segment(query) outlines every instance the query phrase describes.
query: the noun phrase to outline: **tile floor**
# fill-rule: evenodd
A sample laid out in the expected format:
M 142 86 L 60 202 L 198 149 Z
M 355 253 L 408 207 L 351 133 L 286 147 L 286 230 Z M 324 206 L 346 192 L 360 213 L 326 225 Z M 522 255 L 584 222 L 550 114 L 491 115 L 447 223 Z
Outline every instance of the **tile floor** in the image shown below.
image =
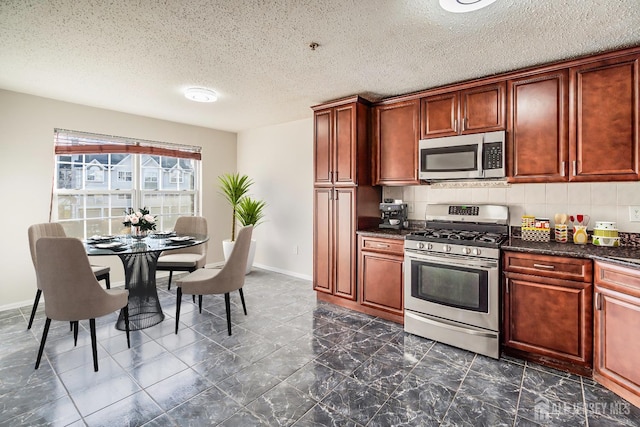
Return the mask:
M 132 333 L 132 348 L 127 350 L 125 334 L 114 329 L 115 315 L 98 319 L 99 373 L 93 373 L 88 322 L 83 322 L 78 344 L 75 348 L 67 323 L 53 321 L 40 370 L 33 369 L 45 316 L 41 309 L 30 332 L 26 328 L 30 307 L 0 312 L 0 426 L 66 425 L 227 426 L 480 426 L 534 426 L 538 425 L 597 426 L 640 426 L 640 410 L 590 380 L 509 358 L 498 361 L 404 333 L 399 325 L 316 301 L 310 282 L 254 268 L 244 287 L 249 316 L 243 316 L 238 294 L 232 295 L 233 336 L 227 336 L 223 297 L 205 296 L 202 315 L 187 296 L 183 300 L 179 335 L 174 335 L 175 291 L 166 292 L 166 279 L 159 280 L 159 294 L 167 317 L 160 325 Z

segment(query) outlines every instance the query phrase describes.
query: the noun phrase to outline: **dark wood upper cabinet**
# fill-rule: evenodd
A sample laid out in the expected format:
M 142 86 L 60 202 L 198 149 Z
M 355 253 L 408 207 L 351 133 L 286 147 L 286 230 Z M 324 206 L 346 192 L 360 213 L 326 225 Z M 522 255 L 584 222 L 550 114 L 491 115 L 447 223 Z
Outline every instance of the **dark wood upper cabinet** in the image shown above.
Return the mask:
M 639 89 L 639 58 L 636 54 L 626 57 L 603 60 L 572 67 L 570 73 L 573 95 L 570 128 L 571 134 L 570 139 L 574 147 L 570 154 L 571 169 L 570 174 L 570 181 L 611 181 L 636 180 L 640 177 L 638 161 Z
M 505 130 L 505 81 L 493 84 L 468 88 L 463 90 L 425 97 L 421 101 L 421 139 L 501 130 Z
M 370 167 L 371 159 L 368 142 L 369 104 L 359 97 L 355 97 L 342 104 L 332 105 L 314 110 L 314 185 L 345 185 L 370 184 L 371 178 Z
M 507 136 L 507 173 L 510 182 L 558 182 L 567 181 L 569 137 L 568 126 L 568 107 L 569 91 L 567 69 L 532 75 L 507 81 L 508 105 Z
M 410 185 L 419 183 L 418 174 L 419 112 L 420 105 L 418 99 L 409 101 L 379 105 L 374 108 L 373 126 L 374 130 L 374 183 L 378 185 Z

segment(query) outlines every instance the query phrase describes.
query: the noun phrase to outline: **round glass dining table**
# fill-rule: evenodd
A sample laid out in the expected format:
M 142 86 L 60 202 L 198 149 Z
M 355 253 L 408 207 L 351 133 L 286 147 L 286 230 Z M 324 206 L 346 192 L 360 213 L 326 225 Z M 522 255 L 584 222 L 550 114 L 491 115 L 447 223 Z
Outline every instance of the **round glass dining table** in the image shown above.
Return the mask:
M 157 293 L 156 282 L 156 274 L 157 260 L 162 252 L 203 244 L 210 239 L 205 235 L 152 234 L 143 238 L 137 238 L 127 235 L 117 236 L 110 239 L 88 239 L 84 241 L 87 254 L 91 256 L 117 255 L 123 263 L 125 275 L 125 288 L 129 290 L 128 303 L 130 330 L 137 330 L 147 328 L 162 322 L 164 316 Z M 124 316 L 121 311 L 115 327 L 120 330 L 125 330 Z

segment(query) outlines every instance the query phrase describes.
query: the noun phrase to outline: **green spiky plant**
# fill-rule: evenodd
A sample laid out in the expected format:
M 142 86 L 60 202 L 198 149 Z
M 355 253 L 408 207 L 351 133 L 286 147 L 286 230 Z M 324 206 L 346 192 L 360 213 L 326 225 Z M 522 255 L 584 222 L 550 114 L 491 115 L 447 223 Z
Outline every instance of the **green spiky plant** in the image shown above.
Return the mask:
M 227 173 L 218 177 L 221 193 L 229 203 L 233 210 L 231 236 L 231 241 L 235 241 L 236 225 L 237 211 L 241 201 L 246 195 L 253 182 L 247 175 L 241 175 L 238 173 Z
M 241 199 L 237 207 L 236 216 L 241 225 L 244 226 L 252 225 L 255 227 L 263 222 L 264 216 L 264 209 L 266 206 L 266 202 L 246 196 Z

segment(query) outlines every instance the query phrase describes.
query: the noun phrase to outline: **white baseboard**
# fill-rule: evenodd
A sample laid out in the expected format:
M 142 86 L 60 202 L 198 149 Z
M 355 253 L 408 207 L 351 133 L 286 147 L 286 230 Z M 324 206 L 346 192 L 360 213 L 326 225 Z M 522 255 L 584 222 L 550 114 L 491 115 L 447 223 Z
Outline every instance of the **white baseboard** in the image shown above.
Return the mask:
M 32 306 L 34 301 L 32 298 L 31 300 L 29 300 L 18 302 L 13 303 L 0 306 L 0 312 L 9 310 L 28 306 Z
M 255 263 L 254 262 L 254 266 L 262 269 L 279 273 L 294 277 L 305 280 L 311 281 L 313 280 L 312 276 L 310 276 L 278 268 L 261 264 Z

